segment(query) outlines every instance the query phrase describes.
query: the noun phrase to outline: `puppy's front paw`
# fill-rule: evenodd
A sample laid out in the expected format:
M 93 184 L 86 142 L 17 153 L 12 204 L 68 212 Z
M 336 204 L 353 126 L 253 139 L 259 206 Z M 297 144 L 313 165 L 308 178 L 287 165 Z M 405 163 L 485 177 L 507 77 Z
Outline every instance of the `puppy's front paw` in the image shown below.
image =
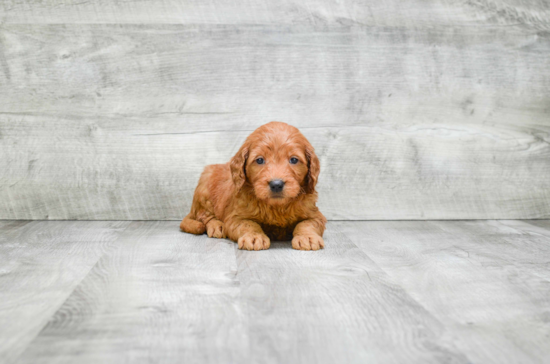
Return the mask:
M 207 232 L 207 236 L 211 238 L 222 238 L 220 239 L 226 238 L 225 228 L 224 223 L 218 220 L 212 220 L 207 223 L 206 228 Z
M 324 248 L 324 241 L 322 237 L 318 235 L 296 235 L 292 240 L 292 248 L 299 250 L 318 250 Z
M 246 250 L 262 250 L 270 248 L 270 239 L 266 235 L 257 233 L 246 233 L 238 239 L 238 248 Z

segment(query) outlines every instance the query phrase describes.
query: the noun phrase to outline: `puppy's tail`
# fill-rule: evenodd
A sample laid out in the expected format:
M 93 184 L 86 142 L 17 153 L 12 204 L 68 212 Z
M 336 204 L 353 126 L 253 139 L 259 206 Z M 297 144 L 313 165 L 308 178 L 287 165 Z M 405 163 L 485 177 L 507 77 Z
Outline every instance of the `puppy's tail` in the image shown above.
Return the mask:
M 205 233 L 206 228 L 205 224 L 199 221 L 192 218 L 192 214 L 191 213 L 184 217 L 184 218 L 180 224 L 180 229 L 184 232 L 193 234 L 200 235 Z

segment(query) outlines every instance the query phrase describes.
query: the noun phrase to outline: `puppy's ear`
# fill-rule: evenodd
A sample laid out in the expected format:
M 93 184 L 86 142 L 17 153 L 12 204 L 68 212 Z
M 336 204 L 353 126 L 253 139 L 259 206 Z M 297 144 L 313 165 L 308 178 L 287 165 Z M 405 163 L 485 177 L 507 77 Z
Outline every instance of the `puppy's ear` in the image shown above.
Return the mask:
M 246 172 L 245 168 L 246 162 L 248 158 L 248 147 L 245 143 L 230 161 L 230 166 L 232 178 L 237 190 L 241 189 L 246 180 Z
M 306 179 L 305 191 L 307 194 L 311 194 L 315 192 L 315 189 L 320 171 L 320 163 L 318 158 L 314 151 L 313 147 L 309 146 L 306 150 L 306 156 L 308 160 L 308 173 Z

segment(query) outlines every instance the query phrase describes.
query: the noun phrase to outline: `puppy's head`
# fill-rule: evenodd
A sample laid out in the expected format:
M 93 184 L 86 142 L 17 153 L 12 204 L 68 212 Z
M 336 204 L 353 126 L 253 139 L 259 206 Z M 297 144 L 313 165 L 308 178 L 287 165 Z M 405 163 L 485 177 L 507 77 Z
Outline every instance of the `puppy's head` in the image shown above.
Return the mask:
M 246 184 L 252 188 L 257 198 L 271 204 L 277 205 L 287 203 L 294 198 L 303 193 L 310 194 L 315 192 L 315 188 L 320 170 L 320 164 L 312 146 L 297 128 L 281 122 L 271 122 L 260 127 L 253 132 L 230 162 L 232 177 L 238 190 Z

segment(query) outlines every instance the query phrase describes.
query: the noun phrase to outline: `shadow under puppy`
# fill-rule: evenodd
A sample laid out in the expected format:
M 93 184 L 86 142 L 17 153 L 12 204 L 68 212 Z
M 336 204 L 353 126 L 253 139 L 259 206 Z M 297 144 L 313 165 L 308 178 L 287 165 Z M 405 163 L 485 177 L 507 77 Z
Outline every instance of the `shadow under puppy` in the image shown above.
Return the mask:
M 228 237 L 232 240 L 238 242 L 239 249 L 254 250 L 261 250 L 270 248 L 270 239 L 279 240 L 292 240 L 292 248 L 303 250 L 317 250 L 325 247 L 322 236 L 325 229 L 326 219 L 316 206 L 317 194 L 315 188 L 320 171 L 320 164 L 312 146 L 297 128 L 281 122 L 271 122 L 256 129 L 246 140 L 234 157 L 228 163 L 205 166 L 194 194 L 191 211 L 181 222 L 180 227 L 183 232 L 201 235 L 206 231 L 209 237 L 220 238 Z

